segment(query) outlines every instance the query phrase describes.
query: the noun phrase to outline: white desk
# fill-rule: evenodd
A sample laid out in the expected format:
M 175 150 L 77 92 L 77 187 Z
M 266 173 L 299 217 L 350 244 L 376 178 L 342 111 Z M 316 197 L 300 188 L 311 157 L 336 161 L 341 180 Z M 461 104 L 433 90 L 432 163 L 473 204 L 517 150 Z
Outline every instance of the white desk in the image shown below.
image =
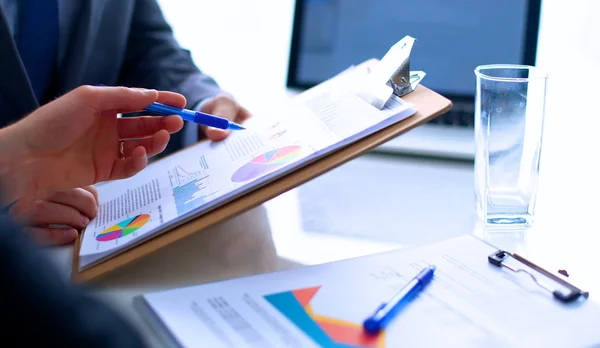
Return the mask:
M 596 199 L 600 196 L 598 160 L 600 119 L 597 111 L 599 70 L 592 64 L 600 58 L 598 40 L 590 39 L 589 32 L 600 32 L 590 17 L 596 2 L 579 0 L 566 3 L 545 1 L 539 52 L 539 65 L 551 75 L 537 219 L 533 230 L 514 233 L 485 232 L 474 220 L 473 174 L 472 165 L 456 162 L 394 157 L 364 156 L 257 208 L 163 250 L 135 264 L 116 272 L 101 283 L 101 293 L 148 332 L 131 307 L 132 297 L 143 292 L 201 283 L 341 259 L 454 236 L 463 233 L 474 233 L 500 247 L 518 252 L 553 270 L 566 269 L 577 284 L 590 291 L 593 299 L 599 298 L 600 282 L 596 252 L 600 239 L 595 217 L 600 206 Z M 266 16 L 267 5 L 263 2 L 242 0 L 191 2 L 184 0 L 161 1 L 181 43 L 191 49 L 199 65 L 233 93 L 256 114 L 269 102 L 285 96 L 284 84 L 293 1 L 269 2 L 269 13 L 280 14 Z M 66 275 L 70 271 L 71 247 L 50 252 Z M 570 69 L 582 69 L 586 74 L 571 73 Z M 576 63 L 564 71 L 566 62 Z M 321 194 L 334 190 L 335 195 Z M 407 179 L 415 183 L 408 186 Z

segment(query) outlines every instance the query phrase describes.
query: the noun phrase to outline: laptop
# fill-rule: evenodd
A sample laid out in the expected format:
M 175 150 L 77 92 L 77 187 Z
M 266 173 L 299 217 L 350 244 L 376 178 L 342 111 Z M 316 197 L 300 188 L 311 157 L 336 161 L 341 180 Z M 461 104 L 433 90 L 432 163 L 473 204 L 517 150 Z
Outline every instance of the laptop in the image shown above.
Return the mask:
M 388 153 L 449 158 L 472 161 L 474 157 L 473 129 L 474 125 L 475 66 L 496 63 L 535 65 L 540 17 L 541 0 L 495 0 L 473 1 L 421 0 L 400 1 L 396 0 L 296 0 L 287 81 L 288 90 L 293 94 L 311 87 L 331 77 L 352 65 L 374 57 L 382 57 L 393 44 L 407 34 L 417 39 L 411 53 L 411 70 L 424 70 L 427 74 L 422 83 L 453 101 L 453 109 L 436 119 L 380 146 L 375 151 Z

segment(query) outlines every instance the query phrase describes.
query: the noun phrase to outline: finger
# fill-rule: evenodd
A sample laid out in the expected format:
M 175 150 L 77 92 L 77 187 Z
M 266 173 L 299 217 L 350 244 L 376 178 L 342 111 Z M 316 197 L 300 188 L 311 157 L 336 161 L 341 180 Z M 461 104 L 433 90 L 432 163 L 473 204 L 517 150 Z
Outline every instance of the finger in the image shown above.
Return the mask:
M 170 135 L 165 131 L 160 131 L 155 134 L 150 138 L 135 140 L 130 140 L 124 141 L 124 154 L 125 158 L 131 157 L 136 148 L 140 147 L 144 147 L 147 156 L 152 157 L 164 151 L 170 139 Z
M 86 227 L 89 223 L 90 219 L 79 211 L 71 206 L 61 204 L 47 201 L 35 201 L 28 217 L 28 224 L 31 226 L 45 226 L 55 224 L 66 225 L 78 229 Z
M 201 111 L 227 118 L 227 119 L 238 123 L 242 123 L 252 117 L 251 113 L 245 108 L 241 106 L 235 101 L 229 97 L 225 96 L 217 96 L 204 105 Z
M 55 245 L 62 245 L 72 243 L 77 238 L 78 234 L 77 230 L 70 228 L 57 228 L 35 227 L 28 227 L 24 228 L 24 232 L 30 236 L 37 244 L 46 246 Z
M 211 109 L 210 113 L 227 119 L 233 122 L 236 118 L 238 113 L 239 107 L 236 102 L 230 99 L 218 99 L 218 98 L 213 101 L 215 103 L 209 108 Z
M 246 121 L 252 117 L 252 115 L 246 108 L 242 107 L 240 107 L 236 118 L 234 121 L 241 124 Z
M 82 187 L 82 189 L 86 190 L 91 193 L 94 197 L 96 202 L 96 206 L 99 206 L 99 197 L 97 189 L 92 185 L 88 186 Z
M 206 127 L 205 132 L 206 137 L 211 140 L 214 141 L 219 141 L 223 140 L 229 135 L 230 131 L 228 130 L 224 130 L 216 128 L 210 127 Z
M 119 118 L 117 122 L 119 138 L 122 139 L 135 139 L 146 138 L 154 134 L 163 129 L 170 133 L 174 133 L 180 131 L 183 127 L 183 121 L 180 116 L 168 116 L 164 117 L 160 116 L 144 116 L 142 117 L 125 117 Z
M 132 151 L 131 156 L 124 159 L 117 160 L 113 166 L 113 169 L 109 178 L 109 180 L 117 180 L 131 177 L 133 176 L 146 167 L 148 159 L 145 148 L 142 146 L 138 146 Z
M 236 118 L 238 110 L 237 104 L 233 101 L 227 100 L 223 102 L 219 102 L 218 103 L 219 99 L 215 99 L 213 105 L 207 105 L 207 109 L 209 109 L 211 114 L 225 118 L 233 122 Z M 231 130 L 226 130 L 210 127 L 206 127 L 205 133 L 207 137 L 211 140 L 216 141 L 220 141 L 226 138 L 229 134 Z
M 53 193 L 47 197 L 47 201 L 74 208 L 82 214 L 88 217 L 90 220 L 97 216 L 97 202 L 96 198 L 92 192 L 83 188 L 77 188 L 71 190 Z
M 186 98 L 182 95 L 177 93 L 164 91 L 159 91 L 159 94 L 157 102 L 175 107 L 180 108 L 184 108 L 187 103 Z
M 236 102 L 228 96 L 217 96 L 205 104 L 202 111 L 226 118 L 231 121 L 238 123 L 242 123 L 251 117 L 251 115 L 248 110 L 242 107 Z M 230 130 L 225 130 L 209 127 L 205 127 L 203 130 L 207 138 L 214 141 L 219 141 L 225 139 L 230 134 Z
M 83 104 L 84 107 L 91 107 L 97 111 L 114 110 L 121 113 L 138 111 L 158 100 L 159 92 L 155 90 L 121 87 L 91 86 L 82 86 L 75 89 L 70 95 L 74 98 L 76 103 Z

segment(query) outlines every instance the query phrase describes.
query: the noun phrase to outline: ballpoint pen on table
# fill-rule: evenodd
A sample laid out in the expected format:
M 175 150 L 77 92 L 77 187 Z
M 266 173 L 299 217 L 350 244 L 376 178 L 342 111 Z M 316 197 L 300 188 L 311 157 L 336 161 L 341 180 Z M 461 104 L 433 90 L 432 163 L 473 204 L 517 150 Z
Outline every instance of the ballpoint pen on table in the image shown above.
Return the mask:
M 144 108 L 144 110 L 153 112 L 162 115 L 179 115 L 185 120 L 199 124 L 221 129 L 244 130 L 244 127 L 236 123 L 221 117 L 197 111 L 196 111 L 174 107 L 156 102 L 155 102 Z
M 375 334 L 382 330 L 393 317 L 400 310 L 401 304 L 410 299 L 415 294 L 422 290 L 433 278 L 434 272 L 436 268 L 433 264 L 426 267 L 406 285 L 389 301 L 383 304 L 368 318 L 363 322 L 363 327 L 366 332 L 370 334 Z

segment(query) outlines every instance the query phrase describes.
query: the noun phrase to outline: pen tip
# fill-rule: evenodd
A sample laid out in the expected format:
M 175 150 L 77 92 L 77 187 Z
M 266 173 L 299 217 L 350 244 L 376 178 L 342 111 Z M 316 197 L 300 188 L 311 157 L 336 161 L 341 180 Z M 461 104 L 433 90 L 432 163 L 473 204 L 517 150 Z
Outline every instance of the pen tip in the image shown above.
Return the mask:
M 239 124 L 233 122 L 229 122 L 229 128 L 235 130 L 246 130 L 246 128 Z

